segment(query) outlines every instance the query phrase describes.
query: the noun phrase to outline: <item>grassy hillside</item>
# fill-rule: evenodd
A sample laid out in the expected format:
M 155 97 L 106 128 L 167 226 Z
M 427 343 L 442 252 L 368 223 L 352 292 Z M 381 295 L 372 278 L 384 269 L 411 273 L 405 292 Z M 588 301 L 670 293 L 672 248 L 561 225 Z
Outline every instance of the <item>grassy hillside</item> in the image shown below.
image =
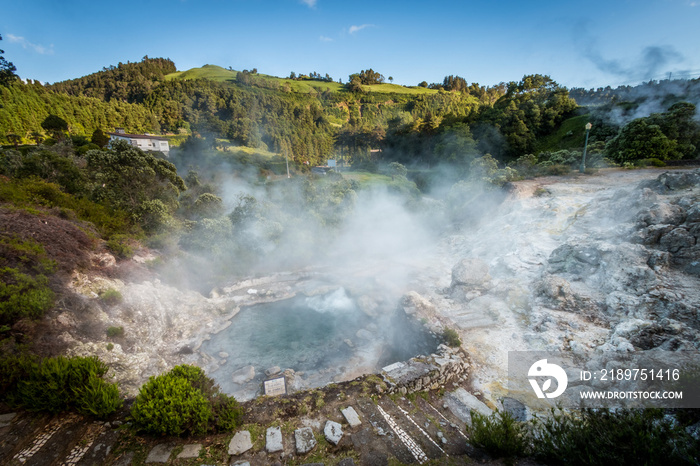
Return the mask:
M 278 87 L 282 90 L 287 84 L 290 91 L 298 93 L 323 92 L 329 90 L 333 92 L 345 92 L 345 86 L 337 82 L 333 82 L 314 80 L 294 80 L 262 74 L 254 74 L 253 79 L 264 87 Z M 203 67 L 171 73 L 165 76 L 165 80 L 175 80 L 208 79 L 216 82 L 229 83 L 235 82 L 240 72 L 226 69 L 216 65 L 204 65 Z M 421 95 L 436 94 L 437 90 L 418 87 L 405 87 L 400 85 L 384 83 L 376 85 L 366 85 L 362 88 L 367 92 L 375 93 Z
M 582 150 L 585 142 L 585 124 L 590 121 L 591 115 L 587 114 L 569 118 L 563 121 L 554 132 L 540 139 L 538 146 L 538 151 L 556 151 L 564 149 L 571 150 Z
M 204 65 L 203 67 L 195 68 L 185 71 L 179 71 L 168 74 L 164 77 L 165 80 L 180 79 L 198 79 L 203 78 L 212 80 L 218 82 L 227 82 L 235 80 L 239 72 L 228 70 L 216 65 Z

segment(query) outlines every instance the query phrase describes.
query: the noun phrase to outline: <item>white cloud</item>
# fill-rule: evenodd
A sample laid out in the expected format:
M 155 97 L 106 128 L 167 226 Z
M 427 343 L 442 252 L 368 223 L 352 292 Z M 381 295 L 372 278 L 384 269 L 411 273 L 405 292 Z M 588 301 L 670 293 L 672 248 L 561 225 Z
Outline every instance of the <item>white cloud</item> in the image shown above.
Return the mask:
M 317 0 L 301 0 L 301 2 L 311 8 L 314 8 L 317 2 Z
M 35 44 L 29 41 L 21 36 L 16 36 L 12 34 L 7 34 L 7 39 L 12 43 L 16 43 L 20 45 L 25 49 L 33 49 L 36 53 L 43 54 L 47 54 L 51 55 L 54 53 L 53 44 L 47 48 L 39 44 Z
M 321 35 L 319 38 L 320 41 L 327 42 L 332 42 L 334 39 L 331 38 L 326 36 Z
M 349 33 L 352 34 L 369 27 L 374 27 L 374 25 L 372 24 L 363 24 L 358 26 L 356 25 L 352 25 L 349 29 Z

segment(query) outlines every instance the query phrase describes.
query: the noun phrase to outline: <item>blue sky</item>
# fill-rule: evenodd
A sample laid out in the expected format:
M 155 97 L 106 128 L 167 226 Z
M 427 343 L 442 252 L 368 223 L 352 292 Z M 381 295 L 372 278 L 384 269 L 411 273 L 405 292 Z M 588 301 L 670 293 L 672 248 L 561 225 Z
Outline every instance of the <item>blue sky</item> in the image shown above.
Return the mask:
M 421 81 L 440 82 L 450 73 L 484 85 L 520 80 L 525 74 L 546 74 L 567 87 L 594 87 L 637 83 L 651 79 L 700 76 L 700 0 L 514 1 L 458 1 L 272 0 L 152 0 L 111 2 L 96 0 L 0 0 L 0 44 L 6 59 L 14 63 L 21 77 L 53 82 L 79 77 L 120 62 L 139 61 L 143 56 L 172 58 L 180 71 L 210 63 L 239 70 L 257 68 L 258 72 L 278 76 L 314 71 L 347 81 L 348 75 L 370 67 L 399 84 L 415 85 Z

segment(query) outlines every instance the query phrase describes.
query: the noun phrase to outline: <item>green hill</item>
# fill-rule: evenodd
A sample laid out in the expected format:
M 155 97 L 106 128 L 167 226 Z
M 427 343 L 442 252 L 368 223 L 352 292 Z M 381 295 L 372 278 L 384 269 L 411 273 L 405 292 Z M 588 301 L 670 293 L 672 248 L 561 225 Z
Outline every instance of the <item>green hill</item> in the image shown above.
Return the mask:
M 298 79 L 282 78 L 263 74 L 251 73 L 249 77 L 252 85 L 263 88 L 285 90 L 297 93 L 303 93 L 324 92 L 328 91 L 346 93 L 347 91 L 344 85 L 334 81 L 317 80 L 305 78 Z M 207 64 L 201 67 L 172 73 L 165 76 L 165 80 L 183 80 L 206 79 L 217 82 L 234 84 L 238 82 L 241 71 L 229 70 L 216 65 Z M 364 91 L 370 93 L 420 95 L 429 95 L 438 93 L 438 90 L 415 86 L 407 87 L 395 84 L 384 83 L 373 85 L 362 85 Z

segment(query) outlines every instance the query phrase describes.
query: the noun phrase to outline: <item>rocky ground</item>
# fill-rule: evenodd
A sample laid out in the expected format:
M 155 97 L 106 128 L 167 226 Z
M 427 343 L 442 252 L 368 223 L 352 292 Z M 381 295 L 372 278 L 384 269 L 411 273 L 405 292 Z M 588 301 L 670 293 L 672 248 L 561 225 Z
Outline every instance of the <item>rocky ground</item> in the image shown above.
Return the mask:
M 47 417 L 20 413 L 0 418 L 0 462 L 14 464 L 142 464 L 157 445 L 169 464 L 268 464 L 279 463 L 374 464 L 425 462 L 461 464 L 488 459 L 467 448 L 464 427 L 471 409 L 487 411 L 506 404 L 507 354 L 513 350 L 553 350 L 570 352 L 698 349 L 700 294 L 700 170 L 610 170 L 592 176 L 546 178 L 515 183 L 509 197 L 483 219 L 442 240 L 436 253 L 400 263 L 410 280 L 401 286 L 382 280 L 381 264 L 342 274 L 343 284 L 372 314 L 394 313 L 396 301 L 407 314 L 424 321 L 436 332 L 447 327 L 457 330 L 469 360 L 468 376 L 420 387 L 419 395 L 399 392 L 388 396 L 388 381 L 346 373 L 347 382 L 277 398 L 262 397 L 246 403 L 246 426 L 254 446 L 237 456 L 227 452 L 234 433 L 200 439 L 164 439 L 136 438 L 120 427 L 124 416 L 103 424 L 72 416 Z M 245 280 L 214 291 L 207 297 L 158 282 L 147 269 L 155 257 L 144 251 L 128 262 L 118 263 L 104 252 L 80 259 L 94 264 L 72 274 L 69 294 L 46 321 L 44 338 L 76 355 L 96 354 L 112 366 L 110 374 L 130 396 L 148 377 L 181 363 L 208 363 L 198 348 L 207 335 L 227 327 L 242 305 L 282 299 L 298 293 L 313 294 L 338 288 L 340 275 L 328 270 L 304 271 Z M 300 454 L 295 448 L 294 431 L 309 426 L 318 442 L 311 452 Z M 280 426 L 283 449 L 269 454 L 265 444 L 266 428 Z M 340 423 L 345 434 L 337 446 L 328 443 L 323 432 L 327 420 Z M 351 428 L 339 409 L 354 406 L 363 424 Z M 122 300 L 112 302 L 99 298 L 108 290 L 119 290 Z M 198 458 L 176 458 L 194 448 Z
M 605 171 L 595 176 L 540 179 L 516 183 L 509 199 L 492 214 L 443 242 L 442 252 L 416 281 L 414 288 L 436 318 L 457 329 L 474 363 L 473 374 L 474 389 L 482 392 L 492 406 L 506 393 L 508 351 L 542 350 L 584 353 L 588 351 L 630 351 L 657 348 L 671 350 L 697 350 L 700 344 L 698 311 L 700 307 L 699 236 L 700 170 L 665 170 Z

